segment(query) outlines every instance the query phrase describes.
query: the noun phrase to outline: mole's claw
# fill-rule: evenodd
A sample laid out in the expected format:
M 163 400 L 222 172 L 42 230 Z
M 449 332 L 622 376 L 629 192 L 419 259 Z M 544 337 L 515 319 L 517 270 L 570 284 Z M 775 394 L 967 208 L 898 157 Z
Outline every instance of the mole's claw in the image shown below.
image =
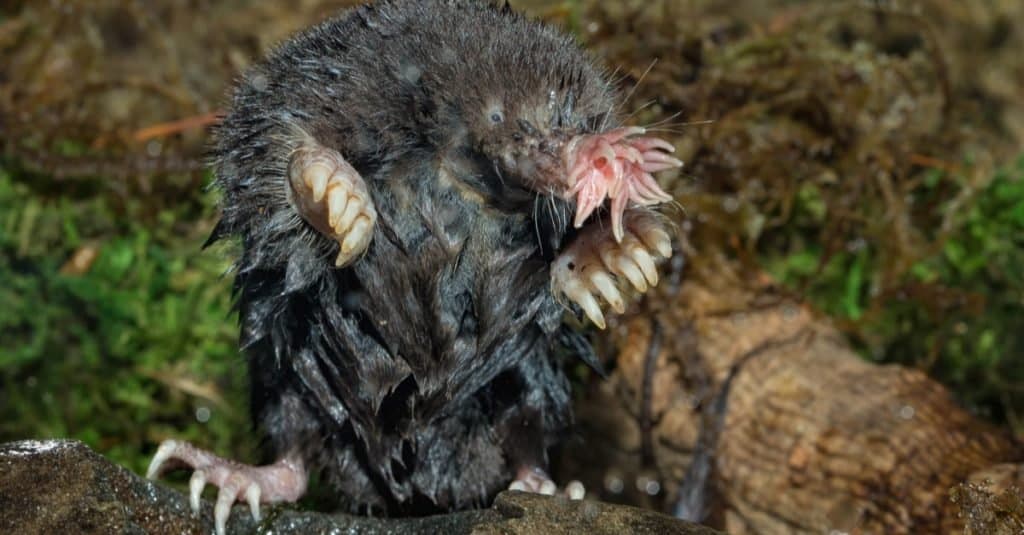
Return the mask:
M 255 522 L 259 522 L 261 517 L 260 512 L 260 506 L 261 488 L 255 483 L 251 483 L 248 487 L 245 493 L 246 500 L 250 507 L 252 517 Z
M 328 220 L 330 227 L 340 236 L 343 232 L 345 227 L 340 225 L 340 221 L 347 205 L 349 204 L 349 193 L 343 182 L 333 184 L 328 193 L 327 200 L 327 206 L 329 215 Z
M 160 475 L 164 464 L 170 457 L 176 447 L 176 443 L 172 440 L 166 440 L 159 446 L 157 451 L 148 467 L 146 475 L 147 479 L 154 479 Z
M 657 269 L 653 258 L 642 244 L 638 243 L 635 238 L 625 247 L 635 263 L 641 270 L 650 286 L 657 286 L 659 279 Z
M 345 210 L 340 215 L 335 225 L 335 229 L 339 235 L 344 234 L 347 236 L 356 218 L 359 217 L 363 210 L 363 202 L 359 199 L 352 196 L 344 206 Z
M 367 249 L 372 237 L 377 214 L 366 184 L 359 174 L 337 151 L 320 145 L 310 139 L 306 139 L 303 146 L 293 152 L 288 169 L 289 182 L 291 186 L 291 202 L 300 216 L 322 234 L 338 243 L 340 250 L 335 262 L 336 266 L 341 267 L 350 263 Z
M 314 202 L 319 202 L 323 199 L 329 179 L 334 170 L 321 163 L 318 162 L 306 168 L 303 172 L 303 179 L 312 192 L 312 198 Z
M 589 292 L 584 292 L 579 295 L 576 301 L 590 320 L 601 329 L 605 329 L 606 325 L 604 318 L 599 305 L 595 297 Z
M 572 480 L 566 485 L 565 490 L 566 495 L 572 500 L 582 500 L 586 494 L 584 485 L 580 482 L 576 480 Z
M 660 281 L 655 259 L 671 257 L 671 242 L 668 234 L 655 214 L 634 208 L 625 212 L 622 222 L 623 237 L 620 241 L 615 238 L 614 231 L 599 222 L 589 222 L 569 246 L 560 253 L 551 266 L 552 290 L 556 296 L 564 296 L 578 305 L 593 322 L 601 328 L 605 326 L 604 317 L 594 295 L 599 293 L 617 314 L 625 311 L 625 304 L 619 283 L 624 285 L 626 281 L 640 292 L 645 292 Z
M 623 313 L 625 310 L 623 299 L 612 278 L 606 271 L 595 271 L 590 278 L 591 285 L 596 288 L 616 313 Z
M 557 490 L 557 486 L 553 481 L 549 480 L 545 480 L 540 486 L 539 493 L 544 495 L 553 496 Z
M 633 259 L 623 255 L 615 256 L 609 255 L 606 261 L 603 255 L 602 259 L 610 271 L 615 274 L 621 276 L 630 282 L 636 290 L 642 293 L 649 289 L 643 274 L 633 260 Z
M 660 257 L 664 258 L 668 258 L 672 256 L 672 249 L 671 240 L 667 233 L 661 230 L 659 234 L 650 239 L 653 241 L 651 246 L 656 249 Z
M 230 480 L 228 484 L 220 488 L 214 510 L 214 516 L 215 530 L 218 535 L 224 535 L 226 531 L 226 524 L 230 514 L 231 508 L 237 497 L 239 490 Z
M 207 480 L 207 476 L 203 470 L 196 470 L 191 477 L 189 482 L 190 496 L 190 503 L 193 513 L 198 515 L 200 511 L 200 503 L 202 492 L 205 487 Z
M 364 240 L 368 240 L 371 230 L 371 221 L 365 216 L 360 216 L 352 225 L 352 227 L 341 244 L 341 251 L 345 254 L 356 249 Z
M 671 237 L 658 221 L 652 218 L 647 218 L 636 221 L 634 225 L 634 232 L 637 237 L 647 248 L 656 252 L 659 257 L 666 258 L 672 256 Z

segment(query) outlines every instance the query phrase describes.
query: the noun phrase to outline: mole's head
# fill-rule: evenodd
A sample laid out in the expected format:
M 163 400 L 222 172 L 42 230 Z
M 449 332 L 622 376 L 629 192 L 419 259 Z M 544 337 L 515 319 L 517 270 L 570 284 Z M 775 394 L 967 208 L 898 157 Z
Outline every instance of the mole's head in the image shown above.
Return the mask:
M 444 43 L 436 53 L 446 75 L 446 103 L 458 110 L 467 147 L 487 164 L 484 170 L 504 187 L 564 200 L 575 207 L 575 223 L 577 227 L 608 198 L 613 222 L 621 235 L 621 216 L 628 204 L 657 204 L 671 198 L 659 188 L 650 173 L 680 164 L 660 151 L 673 149 L 668 143 L 652 138 L 635 137 L 644 129 L 619 129 L 615 116 L 620 109 L 609 75 L 571 37 L 552 27 L 529 20 L 506 9 L 481 7 L 487 4 L 472 3 L 462 7 L 478 11 L 478 17 L 435 39 Z
M 551 65 L 551 59 L 541 54 L 525 58 L 510 57 L 506 62 L 499 62 L 478 94 L 469 94 L 465 109 L 469 136 L 477 151 L 489 161 L 499 180 L 540 195 L 559 198 L 575 205 L 574 225 L 578 227 L 609 198 L 613 229 L 618 240 L 622 235 L 622 214 L 628 205 L 655 205 L 672 199 L 653 179 L 652 173 L 682 165 L 666 153 L 675 150 L 669 143 L 653 137 L 638 137 L 646 132 L 640 127 L 620 128 L 613 117 L 616 110 L 609 85 L 601 74 L 587 63 L 583 53 L 573 48 Z M 524 76 L 522 65 L 541 67 Z
M 571 200 L 572 184 L 568 183 L 569 149 L 574 138 L 596 130 L 602 120 L 600 115 L 585 117 L 573 113 L 574 101 L 579 97 L 571 88 L 557 89 L 535 79 L 536 85 L 532 88 L 518 88 L 512 95 L 507 86 L 484 98 L 478 106 L 471 107 L 473 116 L 468 117 L 470 136 L 476 148 L 490 163 L 502 181 L 538 194 Z

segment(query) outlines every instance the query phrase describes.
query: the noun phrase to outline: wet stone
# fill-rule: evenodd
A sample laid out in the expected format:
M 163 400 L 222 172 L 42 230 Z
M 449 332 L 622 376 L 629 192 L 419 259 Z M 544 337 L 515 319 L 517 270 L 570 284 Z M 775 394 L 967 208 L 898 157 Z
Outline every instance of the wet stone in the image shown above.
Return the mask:
M 192 515 L 186 495 L 139 476 L 110 462 L 81 443 L 70 440 L 29 441 L 0 444 L 0 533 L 169 534 L 212 532 L 212 502 L 204 501 L 200 517 Z M 524 534 L 551 535 L 575 533 L 608 534 L 655 534 L 712 535 L 719 532 L 650 511 L 590 501 L 571 501 L 563 497 L 550 497 L 518 492 L 507 492 L 499 495 L 490 509 L 462 512 L 423 518 L 384 519 L 291 510 L 283 507 L 267 508 L 264 520 L 255 526 L 246 505 L 235 506 L 228 524 L 228 533 L 348 533 L 369 535 L 391 533 L 430 534 Z

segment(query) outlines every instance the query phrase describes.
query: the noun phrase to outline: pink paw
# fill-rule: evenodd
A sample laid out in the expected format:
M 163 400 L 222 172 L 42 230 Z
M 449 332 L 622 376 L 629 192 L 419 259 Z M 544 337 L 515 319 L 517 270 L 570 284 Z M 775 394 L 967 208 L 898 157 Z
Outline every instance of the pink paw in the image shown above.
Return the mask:
M 611 200 L 611 223 L 615 240 L 621 242 L 624 236 L 623 215 L 630 202 L 637 206 L 649 206 L 669 201 L 673 198 L 658 186 L 652 173 L 682 166 L 682 162 L 668 154 L 676 149 L 668 142 L 654 137 L 634 137 L 645 133 L 645 129 L 640 127 L 622 127 L 600 134 L 583 136 L 572 141 L 567 149 L 569 166 L 569 195 L 576 195 L 576 213 L 573 226 L 580 228 L 584 222 L 607 198 Z
M 147 471 L 147 478 L 154 479 L 166 471 L 179 467 L 188 467 L 194 470 L 190 483 L 190 503 L 194 513 L 199 514 L 201 494 L 206 484 L 210 483 L 220 488 L 214 511 L 215 528 L 218 535 L 223 535 L 232 505 L 237 501 L 244 500 L 248 503 L 254 520 L 260 521 L 260 503 L 294 502 L 306 491 L 307 475 L 300 459 L 288 457 L 284 458 L 272 465 L 256 467 L 229 460 L 197 448 L 188 443 L 172 440 L 165 440 L 158 449 Z
M 528 492 L 552 496 L 558 492 L 557 486 L 550 478 L 544 470 L 534 467 L 522 467 L 517 474 L 517 479 L 509 485 L 508 490 Z M 563 493 L 572 500 L 582 500 L 585 496 L 585 488 L 579 481 L 573 480 L 565 487 Z

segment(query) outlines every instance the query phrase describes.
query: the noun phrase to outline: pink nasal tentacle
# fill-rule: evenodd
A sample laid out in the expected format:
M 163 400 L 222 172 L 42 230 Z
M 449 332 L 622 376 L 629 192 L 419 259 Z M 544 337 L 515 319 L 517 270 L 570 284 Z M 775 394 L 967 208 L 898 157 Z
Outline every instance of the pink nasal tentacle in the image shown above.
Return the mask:
M 652 149 L 660 149 L 669 152 L 675 152 L 675 147 L 660 138 L 645 137 L 643 138 L 638 138 L 631 140 L 631 144 L 639 150 L 646 152 Z
M 578 184 L 576 215 L 574 221 L 574 227 L 579 228 L 592 212 L 598 208 L 603 202 L 607 194 L 607 182 L 598 176 L 601 174 L 596 170 L 592 170 L 583 176 Z
M 610 209 L 613 234 L 616 242 L 621 242 L 624 235 L 624 230 L 622 221 L 629 197 L 628 195 L 621 195 L 612 199 Z
M 630 204 L 641 206 L 649 206 L 671 201 L 672 197 L 658 185 L 652 174 L 681 166 L 682 162 L 669 154 L 675 150 L 671 144 L 661 139 L 652 137 L 635 137 L 645 133 L 645 129 L 638 127 L 620 127 L 598 134 L 589 135 L 573 140 L 568 150 L 568 159 L 567 195 L 576 197 L 575 227 L 580 228 L 588 217 L 608 199 L 611 222 L 616 240 L 621 240 L 624 233 L 622 226 L 623 214 Z

